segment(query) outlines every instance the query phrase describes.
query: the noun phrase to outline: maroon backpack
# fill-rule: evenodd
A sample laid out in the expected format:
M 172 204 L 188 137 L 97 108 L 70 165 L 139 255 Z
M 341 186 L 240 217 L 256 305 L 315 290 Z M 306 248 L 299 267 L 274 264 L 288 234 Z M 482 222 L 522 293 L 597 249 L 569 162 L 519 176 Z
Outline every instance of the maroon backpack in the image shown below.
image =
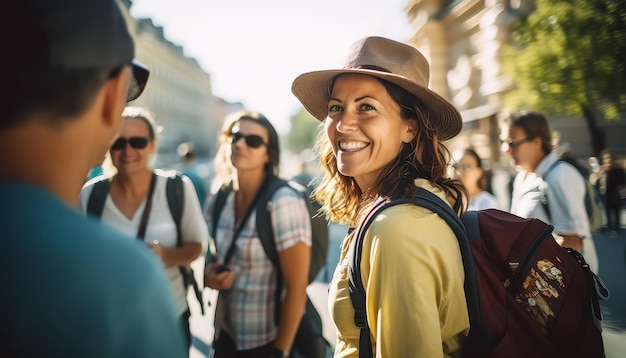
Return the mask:
M 361 253 L 365 232 L 378 214 L 390 206 L 409 203 L 424 207 L 436 213 L 447 222 L 459 240 L 465 272 L 465 290 L 470 322 L 470 331 L 464 357 L 604 357 L 599 299 L 608 299 L 609 293 L 599 277 L 592 272 L 579 252 L 559 246 L 551 234 L 554 227 L 537 219 L 525 219 L 507 212 L 494 209 L 467 212 L 462 219 L 438 197 L 425 189 L 419 188 L 415 198 L 403 198 L 379 203 L 356 229 L 355 253 L 349 267 L 350 296 L 355 310 L 355 322 L 361 329 L 359 349 L 359 357 L 372 357 L 370 337 L 365 310 L 365 293 L 360 273 Z

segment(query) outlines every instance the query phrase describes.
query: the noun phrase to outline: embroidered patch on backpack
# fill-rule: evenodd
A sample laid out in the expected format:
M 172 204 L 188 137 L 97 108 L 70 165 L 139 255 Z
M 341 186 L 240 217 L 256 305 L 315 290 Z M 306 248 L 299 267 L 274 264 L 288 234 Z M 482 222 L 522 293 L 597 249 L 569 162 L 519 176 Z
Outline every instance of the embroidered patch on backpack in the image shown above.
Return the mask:
M 533 267 L 523 283 L 521 292 L 515 297 L 517 302 L 527 311 L 533 320 L 537 323 L 540 330 L 543 334 L 547 334 L 547 322 L 550 317 L 554 317 L 554 312 L 552 311 L 550 301 L 558 299 L 565 286 L 562 271 L 550 261 L 546 259 L 542 259 L 536 262 L 536 269 Z

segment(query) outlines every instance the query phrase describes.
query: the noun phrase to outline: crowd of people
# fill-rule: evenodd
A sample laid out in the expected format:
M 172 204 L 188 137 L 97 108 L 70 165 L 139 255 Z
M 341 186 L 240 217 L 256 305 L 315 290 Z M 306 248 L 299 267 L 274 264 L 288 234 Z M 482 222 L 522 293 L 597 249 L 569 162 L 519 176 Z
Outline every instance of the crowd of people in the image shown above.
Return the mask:
M 279 177 L 280 152 L 278 135 L 270 120 L 260 113 L 246 110 L 225 117 L 215 162 L 217 174 L 213 191 L 208 190 L 191 174 L 152 168 L 157 146 L 156 124 L 150 110 L 126 104 L 140 95 L 148 81 L 149 69 L 134 59 L 134 44 L 115 0 L 72 0 L 11 2 L 0 29 L 21 30 L 27 37 L 9 43 L 9 50 L 2 58 L 2 92 L 7 100 L 0 118 L 0 217 L 3 234 L 0 267 L 3 273 L 0 318 L 0 356 L 188 357 L 192 339 L 187 298 L 193 275 L 188 266 L 206 251 L 203 286 L 219 292 L 215 310 L 212 357 L 311 357 L 294 349 L 306 304 L 312 233 L 306 198 L 285 186 L 271 194 L 271 226 L 278 263 L 272 261 L 261 241 L 256 216 L 257 202 L 274 178 Z M 608 230 L 619 230 L 625 181 L 624 170 L 609 150 L 602 153 L 602 166 L 586 179 L 569 163 L 559 160 L 547 118 L 540 112 L 524 109 L 510 114 L 504 136 L 505 149 L 520 170 L 513 180 L 510 208 L 503 208 L 490 190 L 489 169 L 474 148 L 467 148 L 454 163 L 445 142 L 460 133 L 464 123 L 455 105 L 428 88 L 430 66 L 422 53 L 411 45 L 381 37 L 366 37 L 352 44 L 343 67 L 305 72 L 293 80 L 292 92 L 322 125 L 315 148 L 320 166 L 313 195 L 327 219 L 355 228 L 382 201 L 392 198 L 412 198 L 420 187 L 440 198 L 461 217 L 469 210 L 502 209 L 525 218 L 538 218 L 553 225 L 557 243 L 580 251 L 595 273 L 600 270 L 585 206 L 585 180 L 592 181 L 605 201 Z M 470 328 L 464 288 L 464 268 L 456 236 L 443 218 L 420 206 L 405 204 L 385 209 L 367 229 L 361 249 L 354 246 L 355 230 L 350 230 L 342 242 L 340 258 L 329 286 L 329 311 L 337 330 L 334 357 L 421 357 L 460 356 Z M 350 260 L 360 254 L 360 274 L 367 299 L 365 308 L 366 338 L 355 322 L 355 309 L 351 300 Z M 179 153 L 188 165 L 194 159 L 193 144 L 184 144 Z M 112 166 L 105 174 L 92 171 L 107 155 Z M 228 190 L 219 212 L 214 212 L 219 190 Z M 367 356 L 360 340 L 368 339 Z M 420 272 L 418 276 L 397 272 Z

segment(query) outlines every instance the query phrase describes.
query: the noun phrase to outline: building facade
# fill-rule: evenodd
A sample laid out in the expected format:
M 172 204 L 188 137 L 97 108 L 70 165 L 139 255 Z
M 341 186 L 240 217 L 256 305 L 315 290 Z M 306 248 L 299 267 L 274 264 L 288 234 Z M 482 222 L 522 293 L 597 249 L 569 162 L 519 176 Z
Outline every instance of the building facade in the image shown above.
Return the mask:
M 178 145 L 185 142 L 192 142 L 199 157 L 213 157 L 216 151 L 215 147 L 217 132 L 221 125 L 221 113 L 222 107 L 212 92 L 210 75 L 202 68 L 196 60 L 185 55 L 182 47 L 165 38 L 163 28 L 154 24 L 151 19 L 134 19 L 128 14 L 133 2 L 129 0 L 121 0 L 122 8 L 126 15 L 129 30 L 134 38 L 136 47 L 136 59 L 146 64 L 150 69 L 150 78 L 144 94 L 128 105 L 148 108 L 154 115 L 159 129 L 157 146 L 158 150 L 155 167 L 170 167 L 179 162 L 176 152 Z
M 511 171 L 511 161 L 500 149 L 499 139 L 503 119 L 509 110 L 502 105 L 502 94 L 511 88 L 514 81 L 503 74 L 501 50 L 502 46 L 511 43 L 512 27 L 516 19 L 530 13 L 535 5 L 533 0 L 409 0 L 405 10 L 414 31 L 409 41 L 429 58 L 431 65 L 431 88 L 453 102 L 461 111 L 464 122 L 463 132 L 448 144 L 453 151 L 471 146 L 497 170 Z M 550 124 L 560 141 L 569 143 L 575 154 L 582 162 L 594 155 L 586 123 L 583 119 L 570 116 L 549 116 Z M 626 154 L 626 143 L 618 138 L 626 136 L 626 120 L 598 123 L 607 130 L 606 144 L 617 153 Z

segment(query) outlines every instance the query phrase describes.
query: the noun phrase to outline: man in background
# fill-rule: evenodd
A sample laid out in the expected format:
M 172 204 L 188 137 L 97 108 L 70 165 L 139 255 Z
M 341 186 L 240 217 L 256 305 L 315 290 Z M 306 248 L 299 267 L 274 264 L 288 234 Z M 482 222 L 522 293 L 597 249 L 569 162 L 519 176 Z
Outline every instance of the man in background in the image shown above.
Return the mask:
M 0 114 L 0 357 L 186 357 L 182 331 L 167 278 L 159 260 L 145 245 L 75 211 L 79 192 L 89 169 L 100 162 L 120 129 L 122 112 L 127 101 L 139 97 L 148 78 L 148 69 L 134 62 L 134 45 L 117 2 L 113 0 L 11 0 L 3 3 L 0 19 L 3 53 L 0 57 L 0 94 L 3 101 Z
M 190 178 L 193 184 L 200 203 L 200 207 L 204 209 L 205 201 L 207 194 L 206 185 L 204 180 L 198 172 L 198 169 L 196 165 L 196 152 L 193 143 L 189 142 L 185 142 L 180 144 L 177 149 L 177 153 L 181 159 L 181 173 Z
M 544 115 L 535 111 L 519 111 L 511 114 L 509 118 L 507 137 L 505 141 L 506 150 L 520 169 L 514 180 L 511 207 L 511 213 L 528 218 L 537 218 L 554 226 L 554 235 L 562 246 L 572 248 L 582 253 L 593 272 L 598 272 L 598 261 L 594 244 L 590 229 L 590 224 L 585 205 L 586 184 L 585 180 L 575 167 L 564 161 L 560 161 L 557 152 L 553 150 L 552 135 L 548 122 Z M 542 204 L 547 200 L 547 205 Z
M 601 155 L 602 164 L 597 172 L 593 172 L 590 176 L 591 183 L 595 184 L 603 198 L 606 211 L 608 229 L 615 232 L 620 231 L 621 227 L 622 192 L 626 184 L 626 177 L 624 169 L 620 163 L 612 154 L 611 150 L 607 148 L 600 153 Z

